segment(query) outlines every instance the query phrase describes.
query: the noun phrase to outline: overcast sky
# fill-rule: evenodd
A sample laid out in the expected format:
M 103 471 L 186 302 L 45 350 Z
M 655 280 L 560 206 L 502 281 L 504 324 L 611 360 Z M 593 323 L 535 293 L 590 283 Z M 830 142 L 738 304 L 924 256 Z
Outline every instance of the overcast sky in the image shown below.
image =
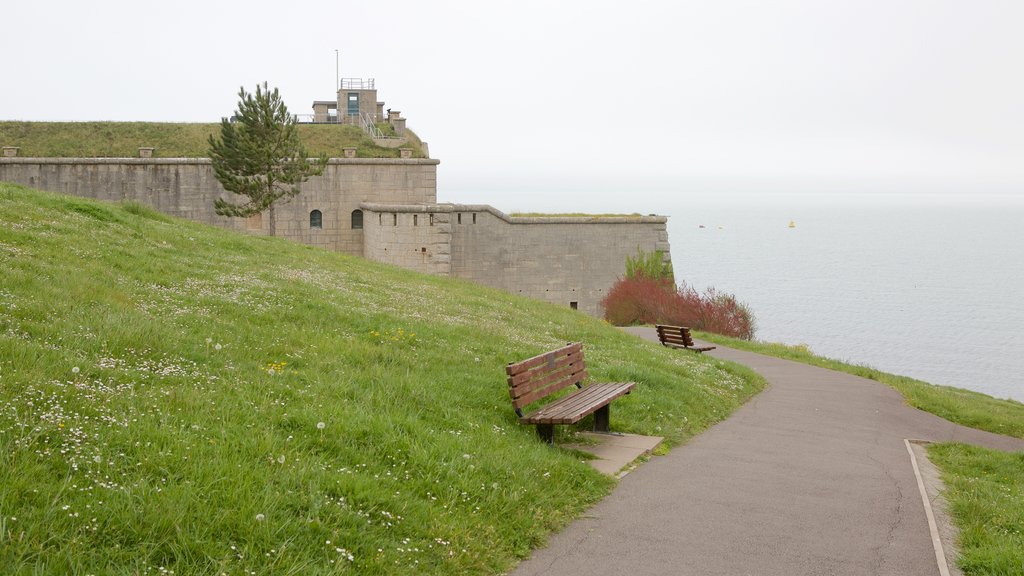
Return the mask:
M 439 160 L 439 201 L 491 203 L 503 209 L 658 210 L 665 199 L 726 192 L 763 193 L 936 192 L 1024 194 L 1024 2 L 983 0 L 571 2 L 312 1 L 288 3 L 237 2 L 45 2 L 6 2 L 2 9 L 0 119 L 73 120 L 217 121 L 234 110 L 238 88 L 265 81 L 280 89 L 292 113 L 311 113 L 312 100 L 335 99 L 335 50 L 340 51 L 341 77 L 376 78 L 379 99 L 403 115 Z

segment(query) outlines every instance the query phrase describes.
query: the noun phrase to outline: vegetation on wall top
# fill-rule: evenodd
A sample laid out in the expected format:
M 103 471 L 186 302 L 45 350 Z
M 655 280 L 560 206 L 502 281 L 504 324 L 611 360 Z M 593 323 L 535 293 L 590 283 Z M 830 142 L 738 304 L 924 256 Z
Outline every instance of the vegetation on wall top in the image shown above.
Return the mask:
M 20 157 L 126 158 L 137 157 L 139 147 L 155 147 L 154 158 L 207 158 L 208 138 L 218 133 L 220 124 L 214 123 L 104 122 L 46 122 L 0 121 L 0 146 L 18 146 Z M 358 126 L 330 124 L 302 124 L 297 127 L 302 144 L 314 156 L 342 157 L 344 147 L 357 147 L 357 157 L 372 158 L 399 158 L 399 150 L 379 146 Z M 406 129 L 409 140 L 405 147 L 412 148 L 414 157 L 424 157 L 419 138 Z

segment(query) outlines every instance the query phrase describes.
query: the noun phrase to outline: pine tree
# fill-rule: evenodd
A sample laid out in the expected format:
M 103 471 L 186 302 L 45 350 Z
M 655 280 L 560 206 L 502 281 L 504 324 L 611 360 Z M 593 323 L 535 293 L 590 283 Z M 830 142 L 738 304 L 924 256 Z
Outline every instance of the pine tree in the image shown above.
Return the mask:
M 246 93 L 244 87 L 240 89 L 238 109 L 232 119 L 222 118 L 220 138 L 209 137 L 209 153 L 215 174 L 225 190 L 249 198 L 242 203 L 232 203 L 219 198 L 214 201 L 216 214 L 232 217 L 246 217 L 269 211 L 270 235 L 276 235 L 275 202 L 282 198 L 289 199 L 300 192 L 299 185 L 312 176 L 321 174 L 327 162 L 326 155 L 310 161 L 299 139 L 294 118 L 289 113 L 276 87 L 271 93 L 265 81 L 261 87 L 257 85 L 255 94 Z

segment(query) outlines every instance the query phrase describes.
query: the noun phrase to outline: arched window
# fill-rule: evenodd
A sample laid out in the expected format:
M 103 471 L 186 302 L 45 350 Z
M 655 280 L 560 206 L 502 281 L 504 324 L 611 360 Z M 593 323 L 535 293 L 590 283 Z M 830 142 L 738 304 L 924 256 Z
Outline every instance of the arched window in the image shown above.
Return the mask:
M 314 210 L 310 212 L 310 228 L 322 229 L 322 212 L 318 210 Z
M 363 229 L 363 214 L 362 210 L 356 209 L 351 214 L 351 229 Z

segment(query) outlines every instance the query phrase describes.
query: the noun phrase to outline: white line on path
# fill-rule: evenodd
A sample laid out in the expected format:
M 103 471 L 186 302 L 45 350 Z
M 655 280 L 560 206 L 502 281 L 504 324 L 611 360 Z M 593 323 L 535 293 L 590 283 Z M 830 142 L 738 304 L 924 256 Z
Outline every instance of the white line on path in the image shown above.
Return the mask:
M 930 501 L 927 495 L 915 454 L 908 439 L 904 439 L 905 444 L 908 451 L 924 506 L 937 562 L 940 576 L 950 576 L 950 572 L 946 560 Z

